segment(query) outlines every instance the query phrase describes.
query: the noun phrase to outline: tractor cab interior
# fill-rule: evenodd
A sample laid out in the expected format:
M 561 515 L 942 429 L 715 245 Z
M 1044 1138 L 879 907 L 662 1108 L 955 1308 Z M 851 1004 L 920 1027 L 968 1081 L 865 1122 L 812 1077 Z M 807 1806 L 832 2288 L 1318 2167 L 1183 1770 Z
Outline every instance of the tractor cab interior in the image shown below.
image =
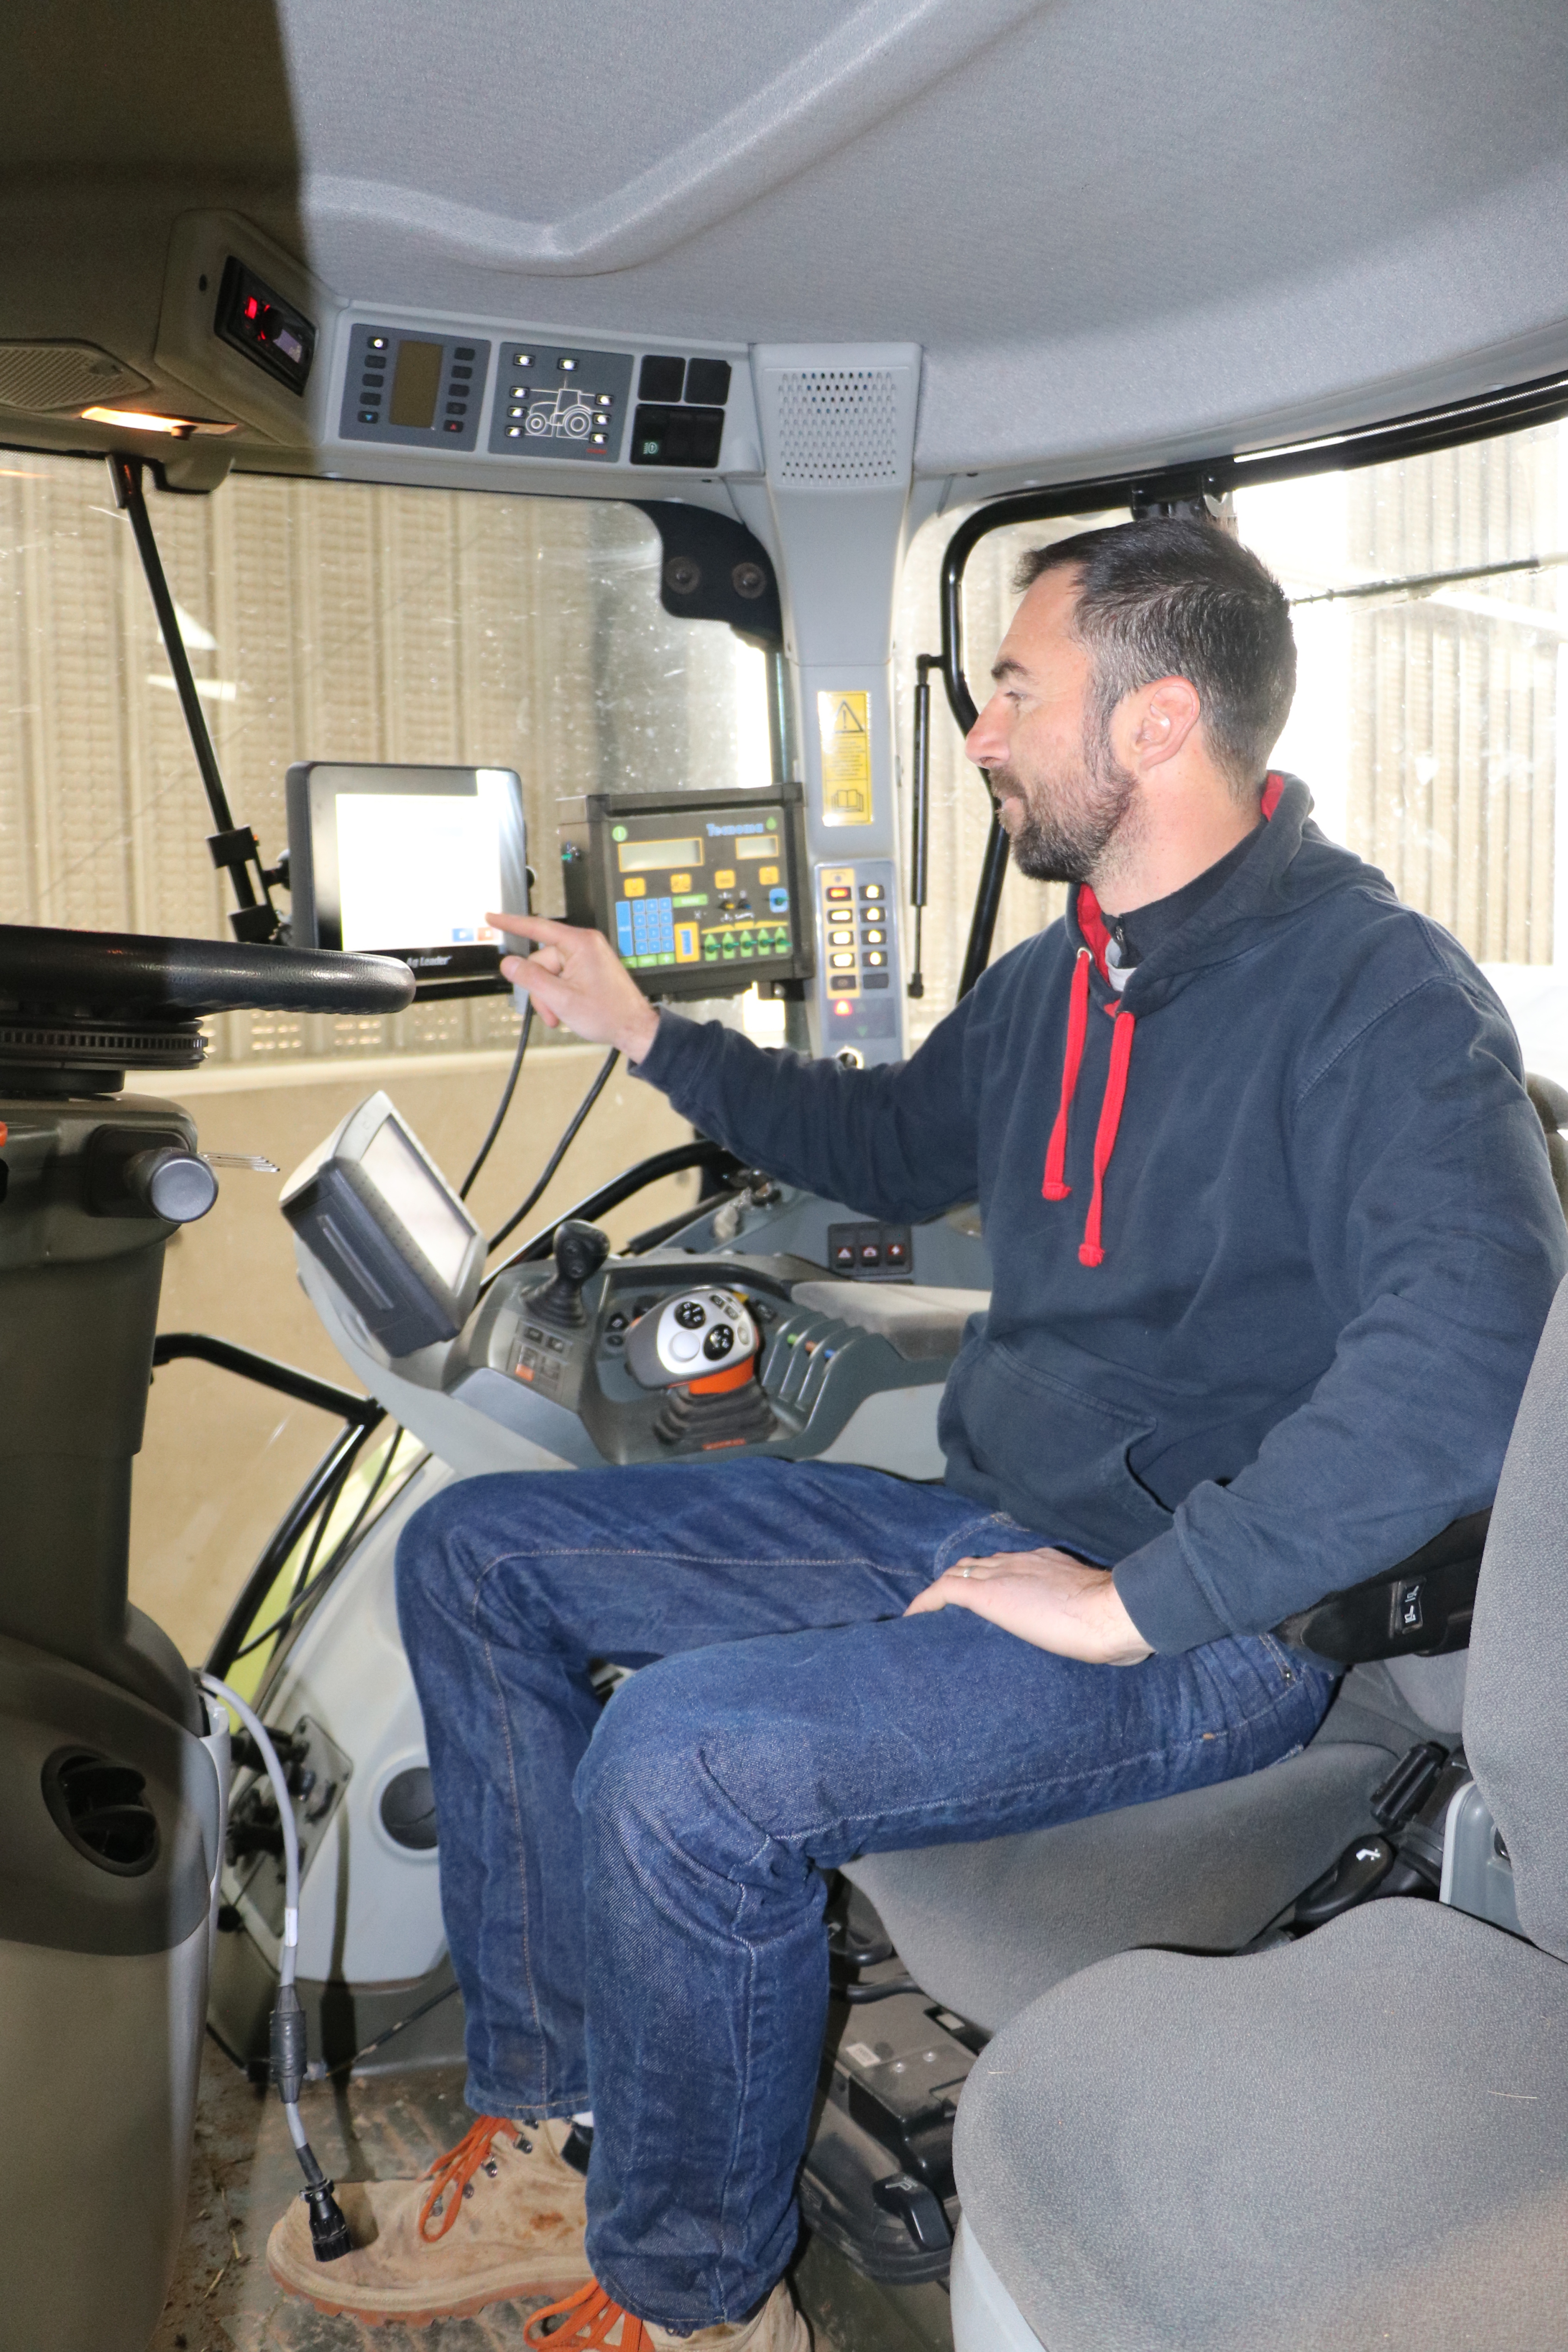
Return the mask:
M 53 2352 L 368 2345 L 361 2324 L 283 2302 L 261 2255 L 275 2210 L 301 2189 L 330 2263 L 342 2166 L 429 2162 L 458 2112 L 464 2016 L 440 1907 L 441 1825 L 392 1581 L 398 1535 L 431 1496 L 474 1475 L 767 1455 L 941 1478 L 938 1402 L 994 1274 L 975 1207 L 900 1226 L 804 1189 L 640 1099 L 616 1055 L 544 1035 L 487 915 L 533 909 L 601 930 L 647 996 L 855 1072 L 902 1061 L 1000 954 L 1061 912 L 1062 892 L 1009 873 L 1007 833 L 963 755 L 1024 551 L 1095 524 L 1173 513 L 1240 531 L 1290 595 L 1302 683 L 1278 761 L 1307 776 L 1320 821 L 1463 942 L 1515 1020 L 1559 1195 L 1568 1208 L 1568 865 L 1557 851 L 1568 556 L 1568 28 L 1541 0 L 1156 8 L 1128 0 L 819 0 L 764 22 L 703 1 L 574 17 L 271 1 L 134 13 L 87 0 L 8 26 L 0 314 L 0 2072 L 10 2129 L 0 2346 Z M 1496 1503 L 1274 1629 L 1342 1675 L 1317 1736 L 1254 1775 L 1054 1828 L 850 1861 L 828 1902 L 832 1998 L 792 2277 L 822 2352 L 1097 2352 L 1097 2347 L 1568 2347 L 1568 2017 L 1557 1622 L 1564 1307 L 1543 1340 Z M 521 2346 L 524 2307 L 500 2305 L 406 2341 Z M 1252 2071 L 1284 2069 L 1294 2091 L 1260 2114 Z

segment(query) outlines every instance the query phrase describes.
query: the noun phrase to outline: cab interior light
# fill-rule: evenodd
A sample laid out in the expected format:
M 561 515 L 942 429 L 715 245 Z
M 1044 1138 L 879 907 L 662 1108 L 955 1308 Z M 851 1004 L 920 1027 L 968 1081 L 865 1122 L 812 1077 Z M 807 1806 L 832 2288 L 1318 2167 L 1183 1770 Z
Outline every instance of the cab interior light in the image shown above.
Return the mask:
M 165 435 L 181 440 L 195 436 L 228 435 L 239 429 L 237 423 L 187 418 L 108 405 L 91 405 L 79 412 L 82 420 L 119 426 L 131 431 Z

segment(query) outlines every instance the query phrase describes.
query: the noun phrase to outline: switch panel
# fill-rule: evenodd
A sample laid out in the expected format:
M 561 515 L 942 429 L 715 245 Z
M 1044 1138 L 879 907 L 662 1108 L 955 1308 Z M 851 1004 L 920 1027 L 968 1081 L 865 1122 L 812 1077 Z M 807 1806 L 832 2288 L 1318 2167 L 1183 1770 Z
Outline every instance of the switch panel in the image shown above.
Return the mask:
M 872 858 L 851 865 L 820 865 L 816 875 L 825 1052 L 898 1037 L 898 954 L 894 904 L 895 876 L 892 860 Z
M 465 335 L 441 337 L 360 323 L 353 329 L 340 427 L 344 439 L 474 450 L 491 351 L 489 342 Z
M 859 1280 L 909 1280 L 912 1264 L 912 1235 L 910 1226 L 857 1223 L 830 1224 L 827 1231 L 828 1266 L 835 1274 Z
M 510 339 L 501 345 L 489 442 L 493 454 L 606 463 L 617 460 L 624 437 L 633 370 L 632 355 Z

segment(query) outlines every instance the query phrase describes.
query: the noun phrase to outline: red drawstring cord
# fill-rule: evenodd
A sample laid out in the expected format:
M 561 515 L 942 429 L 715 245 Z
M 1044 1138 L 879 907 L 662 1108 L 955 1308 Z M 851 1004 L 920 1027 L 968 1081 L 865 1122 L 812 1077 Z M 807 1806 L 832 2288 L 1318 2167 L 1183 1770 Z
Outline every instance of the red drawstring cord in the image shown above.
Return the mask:
M 1089 950 L 1081 946 L 1077 953 L 1070 988 L 1068 1031 L 1059 1106 L 1048 1142 L 1042 1187 L 1043 1198 L 1056 1202 L 1068 1197 L 1070 1191 L 1064 1175 L 1068 1115 L 1080 1067 L 1086 1034 L 1089 990 Z
M 1104 1258 L 1101 1234 L 1104 1176 L 1114 1150 L 1125 1096 L 1135 1019 L 1125 1008 L 1118 1008 L 1113 1022 L 1108 1075 L 1094 1145 L 1092 1196 L 1079 1254 L 1079 1262 L 1086 1266 L 1099 1266 Z
M 1115 1148 L 1125 1097 L 1135 1018 L 1123 1005 L 1115 1007 L 1109 1067 L 1093 1152 L 1093 1192 L 1078 1258 L 1086 1266 L 1100 1266 L 1105 1255 L 1102 1240 L 1103 1181 Z M 1057 1202 L 1068 1197 L 1071 1189 L 1065 1181 L 1065 1159 L 1069 1109 L 1079 1072 L 1087 1030 L 1090 948 L 1078 949 L 1070 989 L 1068 1032 L 1059 1107 L 1047 1146 L 1042 1190 L 1044 1198 Z M 1097 899 L 1086 883 L 1079 888 L 1077 909 L 1080 929 L 1095 942 L 1095 952 L 1102 972 L 1106 970 L 1104 949 L 1108 934 Z M 1271 771 L 1266 777 L 1260 809 L 1265 821 L 1271 821 L 1284 790 L 1284 778 Z

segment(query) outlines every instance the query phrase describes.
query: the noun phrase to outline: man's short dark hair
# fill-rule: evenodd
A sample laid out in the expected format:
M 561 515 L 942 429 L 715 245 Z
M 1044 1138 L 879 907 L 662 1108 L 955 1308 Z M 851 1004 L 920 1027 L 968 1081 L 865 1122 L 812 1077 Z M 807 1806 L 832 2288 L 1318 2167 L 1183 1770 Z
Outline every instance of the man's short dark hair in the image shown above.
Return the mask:
M 1151 518 L 1128 524 L 1086 531 L 1030 551 L 1018 565 L 1016 585 L 1021 592 L 1047 572 L 1071 567 L 1081 575 L 1073 624 L 1092 661 L 1094 713 L 1102 740 L 1112 712 L 1125 695 L 1167 676 L 1182 676 L 1196 688 L 1210 753 L 1241 799 L 1256 793 L 1291 705 L 1296 684 L 1296 650 L 1287 599 L 1278 581 L 1257 556 L 1224 530 L 1194 519 Z

